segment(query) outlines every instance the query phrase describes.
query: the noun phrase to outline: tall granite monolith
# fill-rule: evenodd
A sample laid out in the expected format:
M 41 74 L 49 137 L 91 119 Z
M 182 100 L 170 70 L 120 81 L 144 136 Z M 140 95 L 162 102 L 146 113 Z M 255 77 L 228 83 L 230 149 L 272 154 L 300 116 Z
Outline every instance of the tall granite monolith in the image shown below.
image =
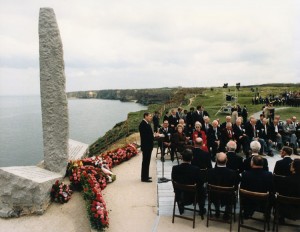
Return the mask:
M 65 90 L 65 75 L 63 55 L 63 48 L 59 30 L 53 9 L 49 8 L 41 8 L 39 18 L 39 44 L 40 66 L 40 82 L 42 117 L 43 134 L 44 156 L 44 162 L 45 168 L 51 171 L 64 174 L 66 170 L 68 158 L 68 140 L 69 134 L 68 111 L 68 107 L 67 98 Z

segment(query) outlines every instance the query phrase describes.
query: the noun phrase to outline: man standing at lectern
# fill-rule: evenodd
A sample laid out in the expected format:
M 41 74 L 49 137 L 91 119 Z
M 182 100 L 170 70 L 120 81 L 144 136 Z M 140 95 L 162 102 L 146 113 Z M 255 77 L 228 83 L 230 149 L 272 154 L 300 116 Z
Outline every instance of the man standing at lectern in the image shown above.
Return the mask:
M 152 151 L 153 150 L 153 146 L 154 136 L 150 123 L 152 120 L 152 115 L 148 112 L 144 112 L 144 117 L 139 126 L 140 137 L 141 141 L 141 148 L 143 157 L 142 162 L 141 177 L 141 181 L 144 182 L 152 182 L 151 177 L 149 177 L 149 169 Z

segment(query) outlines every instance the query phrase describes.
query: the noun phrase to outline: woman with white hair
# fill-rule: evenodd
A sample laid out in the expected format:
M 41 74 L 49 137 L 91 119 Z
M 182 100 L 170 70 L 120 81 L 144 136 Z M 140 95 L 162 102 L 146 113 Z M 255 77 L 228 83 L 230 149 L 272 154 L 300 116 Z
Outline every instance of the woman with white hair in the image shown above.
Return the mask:
M 192 140 L 194 145 L 197 138 L 202 138 L 203 144 L 201 148 L 204 151 L 208 152 L 207 141 L 207 137 L 204 131 L 202 129 L 201 131 L 202 125 L 199 121 L 196 121 L 195 124 L 195 130 L 192 135 Z

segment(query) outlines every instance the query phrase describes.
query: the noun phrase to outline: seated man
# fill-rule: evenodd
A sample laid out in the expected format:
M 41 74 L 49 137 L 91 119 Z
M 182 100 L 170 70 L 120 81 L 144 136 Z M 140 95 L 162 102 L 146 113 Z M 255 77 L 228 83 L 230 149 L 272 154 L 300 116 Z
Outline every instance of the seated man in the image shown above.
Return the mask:
M 278 150 L 280 150 L 282 147 L 282 141 L 283 127 L 279 123 L 278 117 L 275 117 L 273 124 L 270 124 L 270 136 L 272 141 L 275 142 L 275 145 Z
M 197 184 L 198 188 L 198 202 L 200 209 L 200 214 L 205 214 L 206 210 L 204 207 L 205 201 L 205 193 L 203 185 L 204 184 L 200 176 L 200 170 L 197 166 L 191 165 L 192 156 L 192 152 L 190 149 L 186 149 L 182 154 L 183 162 L 179 165 L 173 166 L 171 176 L 172 176 L 172 180 L 176 182 L 181 184 L 192 185 Z M 175 191 L 176 200 L 178 204 L 180 215 L 184 212 L 183 206 L 186 205 L 192 204 L 194 200 L 194 196 L 189 193 L 185 192 L 183 192 L 176 190 L 178 191 Z
M 239 175 L 234 171 L 226 167 L 227 157 L 225 153 L 222 152 L 217 154 L 217 161 L 216 159 L 217 164 L 215 168 L 213 169 L 208 170 L 208 184 L 209 184 L 226 187 L 238 186 L 239 182 Z M 216 196 L 212 195 L 211 198 L 216 210 L 216 217 L 220 217 L 220 205 L 221 207 L 225 205 L 225 212 L 223 216 L 224 221 L 229 219 L 228 211 L 229 213 L 231 209 L 228 203 L 228 198 L 227 196 L 221 197 L 223 196 Z
M 272 193 L 274 192 L 273 187 L 273 176 L 271 172 L 264 170 L 263 166 L 264 164 L 263 159 L 262 157 L 258 155 L 254 155 L 251 160 L 251 169 L 246 171 L 242 173 L 240 189 L 244 189 L 249 191 L 265 193 L 269 192 L 271 195 L 271 200 L 273 195 Z M 256 211 L 262 211 L 260 202 L 251 200 L 247 200 L 247 202 L 245 202 L 245 218 L 251 217 L 255 210 Z
M 251 168 L 251 161 L 254 155 L 255 156 L 261 156 L 257 153 L 260 151 L 261 147 L 260 143 L 257 141 L 253 141 L 250 143 L 250 147 L 252 151 L 252 155 L 244 160 L 243 163 L 243 170 L 250 170 Z M 262 157 L 263 163 L 263 168 L 265 171 L 269 171 L 268 163 L 267 159 L 263 158 Z
M 163 126 L 159 128 L 159 134 L 162 135 L 159 140 L 159 146 L 161 150 L 161 160 L 164 161 L 165 151 L 165 149 L 170 149 L 171 143 L 171 128 L 170 130 L 168 120 L 164 120 L 163 125 Z
M 279 194 L 291 197 L 295 197 L 300 198 L 300 159 L 295 159 L 291 164 L 291 168 L 290 170 L 292 174 L 289 176 L 285 178 L 284 183 L 282 183 L 284 187 L 282 188 L 283 192 L 279 192 Z M 300 207 L 295 205 L 281 205 L 279 209 L 279 214 L 280 212 L 279 218 L 280 222 L 284 222 L 285 217 L 293 220 L 300 219 Z
M 271 139 L 271 133 L 272 135 L 271 129 L 268 124 L 268 119 L 264 118 L 262 121 L 261 126 L 260 124 L 259 132 L 258 134 L 260 139 L 262 139 L 263 143 L 264 150 L 267 155 L 272 157 L 274 156 L 272 150 L 271 151 L 271 146 L 273 142 Z
M 275 165 L 273 173 L 277 175 L 286 176 L 287 176 L 291 175 L 290 168 L 290 166 L 293 160 L 291 158 L 292 153 L 292 149 L 289 147 L 284 146 L 281 150 L 280 153 L 281 157 L 283 158 L 282 160 L 278 160 Z
M 237 152 L 239 152 L 242 145 L 243 151 L 244 155 L 245 153 L 246 158 L 250 155 L 249 152 L 249 146 L 250 142 L 248 137 L 245 133 L 245 130 L 243 124 L 242 126 L 242 122 L 241 118 L 238 118 L 233 126 L 234 137 L 237 143 Z
M 210 154 L 202 149 L 203 143 L 203 142 L 202 138 L 199 137 L 195 139 L 195 143 L 193 151 L 193 158 L 191 164 L 196 166 L 200 168 L 201 169 L 211 169 L 212 167 L 211 159 Z
M 221 132 L 218 126 L 219 124 L 217 120 L 215 120 L 212 122 L 212 126 L 208 131 L 207 137 L 209 150 L 211 154 L 211 157 L 212 161 L 215 161 L 215 156 L 219 149 L 220 143 Z
M 289 146 L 294 149 L 294 153 L 297 154 L 297 143 L 296 128 L 292 122 L 292 120 L 291 119 L 287 119 L 285 124 L 283 126 L 283 138 L 282 138 L 284 145 L 285 143 L 288 147 Z
M 232 170 L 236 171 L 240 173 L 243 171 L 243 158 L 237 155 L 235 151 L 237 147 L 237 146 L 236 142 L 232 141 L 229 141 L 226 146 L 227 152 L 227 160 L 226 167 Z

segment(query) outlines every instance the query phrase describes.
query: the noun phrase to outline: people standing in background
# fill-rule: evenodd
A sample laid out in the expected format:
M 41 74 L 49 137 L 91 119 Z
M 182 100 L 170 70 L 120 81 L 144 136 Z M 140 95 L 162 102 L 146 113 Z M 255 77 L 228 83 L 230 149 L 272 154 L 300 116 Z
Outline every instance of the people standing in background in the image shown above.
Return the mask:
M 247 108 L 245 104 L 242 110 L 241 115 L 243 119 L 243 123 L 246 123 L 247 122 L 248 114 Z
M 153 118 L 153 120 L 154 132 L 158 132 L 158 130 L 160 127 L 159 120 L 160 122 L 160 115 L 158 111 L 155 111 Z
M 144 117 L 139 126 L 140 137 L 141 141 L 141 148 L 143 157 L 142 162 L 141 177 L 141 181 L 144 182 L 152 182 L 152 177 L 149 176 L 149 169 L 151 157 L 152 152 L 153 148 L 154 135 L 150 123 L 152 120 L 152 116 L 153 115 L 148 112 L 144 112 Z

